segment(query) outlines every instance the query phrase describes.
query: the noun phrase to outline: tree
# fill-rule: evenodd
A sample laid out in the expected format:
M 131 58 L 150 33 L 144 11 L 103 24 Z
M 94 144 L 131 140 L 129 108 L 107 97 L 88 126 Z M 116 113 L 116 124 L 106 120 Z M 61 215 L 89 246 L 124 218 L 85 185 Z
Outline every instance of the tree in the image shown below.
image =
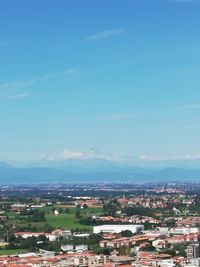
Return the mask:
M 93 251 L 97 254 L 110 255 L 110 249 L 108 248 L 100 248 L 98 245 L 97 247 L 93 247 Z
M 119 255 L 122 256 L 130 255 L 131 250 L 130 247 L 126 246 L 123 246 L 119 248 Z
M 31 222 L 38 222 L 45 221 L 45 212 L 43 211 L 37 210 L 33 210 L 32 212 L 32 216 L 30 218 Z
M 64 213 L 70 213 L 70 209 L 69 208 L 65 208 L 64 211 Z
M 186 257 L 186 253 L 185 248 L 186 250 L 186 245 L 181 243 L 176 243 L 178 244 L 174 244 L 173 249 L 176 253 L 176 255 Z
M 77 209 L 75 215 L 76 219 L 80 219 L 81 218 L 81 214 L 79 209 Z
M 64 213 L 64 209 L 60 207 L 58 209 L 59 214 L 60 214 Z
M 129 237 L 133 236 L 133 233 L 129 230 L 124 230 L 126 231 L 122 231 L 121 234 L 123 237 Z
M 151 208 L 147 208 L 135 206 L 127 207 L 129 206 L 125 207 L 123 210 L 123 213 L 125 213 L 129 216 L 137 215 L 146 216 L 153 216 L 153 214 L 154 214 L 156 210 Z
M 110 203 L 104 204 L 103 208 L 104 212 L 108 214 L 109 215 L 114 216 L 116 213 L 117 209 L 117 205 L 113 203 L 109 202 Z

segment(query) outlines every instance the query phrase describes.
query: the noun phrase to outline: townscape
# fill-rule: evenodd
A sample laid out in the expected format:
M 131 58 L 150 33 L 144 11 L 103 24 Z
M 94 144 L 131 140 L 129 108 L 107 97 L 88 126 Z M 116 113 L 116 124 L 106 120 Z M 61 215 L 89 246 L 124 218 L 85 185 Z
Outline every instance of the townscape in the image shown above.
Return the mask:
M 200 0 L 30 0 L 0 0 L 0 267 L 200 267 L 200 96 Z
M 200 266 L 200 196 L 197 192 L 199 184 L 169 184 L 161 184 L 135 185 L 131 184 L 65 185 L 1 186 L 0 193 L 0 235 L 1 241 L 0 246 L 0 266 L 42 267 L 51 266 L 136 266 L 158 266 L 162 267 L 173 266 Z

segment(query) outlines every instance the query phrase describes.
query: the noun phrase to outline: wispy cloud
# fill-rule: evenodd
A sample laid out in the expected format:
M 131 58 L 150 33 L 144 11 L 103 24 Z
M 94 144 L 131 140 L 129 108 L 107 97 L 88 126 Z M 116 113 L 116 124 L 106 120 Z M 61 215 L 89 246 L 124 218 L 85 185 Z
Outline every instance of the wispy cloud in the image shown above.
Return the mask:
M 124 33 L 128 31 L 125 29 L 112 29 L 114 30 L 110 30 L 100 31 L 95 33 L 91 35 L 86 38 L 87 41 L 105 41 L 111 38 L 124 34 Z
M 63 71 L 59 73 L 49 73 L 45 74 L 42 76 L 36 79 L 36 81 L 48 80 L 54 78 L 56 78 L 64 76 L 68 76 L 73 75 L 78 73 L 79 69 L 75 68 L 70 68 L 66 69 Z
M 77 151 L 65 150 L 64 151 L 60 153 L 60 157 L 63 159 L 69 159 L 78 158 L 82 158 L 86 156 L 85 153 Z
M 20 88 L 24 88 L 32 85 L 38 82 L 47 80 L 55 78 L 57 78 L 65 76 L 70 76 L 75 74 L 78 73 L 79 70 L 76 68 L 69 68 L 62 71 L 63 72 L 52 73 L 48 73 L 43 75 L 39 77 L 36 77 L 32 79 L 24 81 L 22 80 L 14 81 L 3 83 L 0 84 L 0 90 L 15 89 Z
M 200 160 L 200 154 L 188 154 L 184 155 L 180 155 L 166 156 L 159 156 L 143 155 L 139 156 L 139 160 L 144 161 L 176 161 L 193 160 Z
M 40 161 L 41 160 L 52 161 L 57 161 L 71 159 L 82 159 L 84 157 L 84 153 L 83 152 L 68 150 L 64 150 L 64 151 L 50 155 L 49 155 L 45 153 L 39 156 Z
M 12 95 L 11 98 L 14 99 L 23 99 L 31 96 L 31 94 L 29 93 L 19 93 L 21 94 Z
M 61 41 L 56 44 L 56 45 L 61 46 L 65 46 L 71 44 L 78 44 L 84 42 L 91 42 L 95 43 L 96 42 L 101 43 L 105 43 L 107 42 L 113 38 L 120 36 L 131 30 L 119 28 L 115 28 L 117 29 L 112 29 L 108 30 L 98 31 L 92 34 L 87 36 L 84 38 L 80 40 L 74 40 L 70 42 L 68 41 Z
M 73 159 L 85 160 L 94 159 L 102 159 L 110 161 L 114 161 L 119 160 L 119 157 L 112 155 L 114 154 L 108 153 L 103 153 L 96 149 L 91 149 L 88 151 L 82 151 L 70 150 L 66 149 L 62 151 L 51 155 L 44 154 L 40 155 L 39 159 L 41 160 L 52 161 L 59 161 Z
M 200 104 L 196 103 L 192 104 L 191 104 L 176 106 L 170 108 L 172 109 L 199 109 L 200 108 Z
M 34 78 L 33 80 L 25 81 L 13 81 L 5 83 L 0 84 L 0 90 L 16 88 L 21 88 L 29 86 L 35 82 Z

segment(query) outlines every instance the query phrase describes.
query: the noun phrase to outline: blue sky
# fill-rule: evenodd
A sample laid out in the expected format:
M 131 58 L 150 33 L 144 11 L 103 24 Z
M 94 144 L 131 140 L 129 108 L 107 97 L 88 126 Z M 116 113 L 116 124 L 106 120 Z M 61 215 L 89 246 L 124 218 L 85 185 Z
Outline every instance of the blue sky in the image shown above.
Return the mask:
M 130 159 L 141 161 L 191 160 L 200 158 L 200 41 L 200 2 L 196 0 L 85 0 L 52 0 L 34 1 L 21 0 L 17 1 L 2 0 L 0 4 L 0 151 L 0 160 L 15 161 L 25 160 L 83 158 Z

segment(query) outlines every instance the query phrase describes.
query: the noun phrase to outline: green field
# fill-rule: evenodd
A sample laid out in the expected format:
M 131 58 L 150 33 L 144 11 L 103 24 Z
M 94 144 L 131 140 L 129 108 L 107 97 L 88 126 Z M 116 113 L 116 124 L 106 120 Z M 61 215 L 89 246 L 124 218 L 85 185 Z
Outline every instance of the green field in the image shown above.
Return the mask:
M 92 226 L 87 225 L 83 225 L 79 223 L 75 217 L 75 214 L 77 210 L 77 208 L 69 208 L 69 213 L 65 214 L 60 214 L 56 216 L 53 214 L 46 214 L 46 219 L 48 224 L 54 228 L 60 228 L 72 230 L 77 228 L 82 229 L 86 229 L 89 231 L 93 230 L 92 229 Z M 98 207 L 94 208 L 80 209 L 80 213 L 83 215 L 88 216 L 94 214 L 101 214 L 103 213 L 103 209 L 101 207 Z
M 91 207 L 93 208 L 80 209 L 81 214 L 102 214 L 103 212 L 103 208 L 101 207 Z M 69 209 L 69 213 L 73 213 L 75 214 L 77 210 L 77 208 L 75 207 L 70 207 Z M 61 205 L 54 205 L 55 208 L 64 207 Z
M 11 255 L 25 253 L 30 252 L 28 250 L 24 249 L 0 249 L 0 255 Z
M 46 217 L 47 223 L 54 228 L 62 228 L 68 230 L 68 229 L 71 230 L 78 228 L 81 229 L 86 229 L 89 231 L 93 230 L 92 229 L 92 226 L 86 226 L 81 224 L 77 222 L 74 214 L 60 214 L 56 216 L 53 214 L 47 214 Z
M 52 211 L 52 206 L 50 210 L 49 206 L 46 210 L 43 207 L 43 211 L 45 211 L 46 222 L 27 222 L 26 220 L 26 216 L 19 216 L 21 215 L 14 213 L 16 212 L 7 212 L 6 216 L 7 215 L 9 219 L 6 223 L 9 224 L 15 224 L 19 227 L 24 227 L 28 225 L 38 230 L 35 231 L 41 231 L 42 227 L 44 227 L 45 224 L 49 224 L 52 228 L 60 228 L 68 230 L 74 230 L 78 228 L 81 230 L 86 229 L 90 232 L 92 230 L 92 226 L 88 225 L 83 225 L 78 222 L 75 215 L 77 211 L 77 207 L 72 207 L 68 208 L 68 212 L 66 213 L 62 213 L 56 216 L 54 214 Z M 86 217 L 93 215 L 98 215 L 103 214 L 103 208 L 101 207 L 93 207 L 95 208 L 91 208 L 79 209 L 81 216 L 82 214 L 85 218 Z M 59 205 L 54 205 L 54 209 L 59 209 Z
M 88 215 L 95 214 L 102 214 L 103 212 L 103 208 L 101 207 L 96 207 L 92 208 L 80 209 L 81 214 L 85 215 L 88 214 Z M 69 209 L 70 213 L 74 213 L 75 214 L 77 210 L 77 208 L 71 208 Z

